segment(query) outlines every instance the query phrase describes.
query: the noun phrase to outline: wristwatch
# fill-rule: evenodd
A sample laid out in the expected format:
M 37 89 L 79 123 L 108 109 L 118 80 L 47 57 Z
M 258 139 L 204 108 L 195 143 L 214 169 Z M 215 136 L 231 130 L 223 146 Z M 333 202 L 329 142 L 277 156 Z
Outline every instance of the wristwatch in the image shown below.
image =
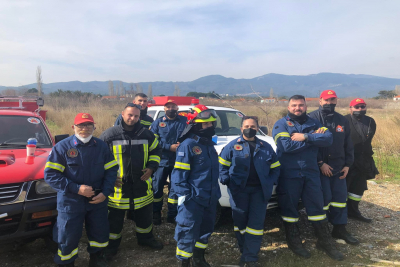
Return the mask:
M 308 139 L 308 135 L 309 134 L 305 133 L 303 135 L 305 139 L 306 142 Z
M 322 161 L 320 162 L 318 162 L 318 167 L 323 167 L 321 166 L 325 163 Z

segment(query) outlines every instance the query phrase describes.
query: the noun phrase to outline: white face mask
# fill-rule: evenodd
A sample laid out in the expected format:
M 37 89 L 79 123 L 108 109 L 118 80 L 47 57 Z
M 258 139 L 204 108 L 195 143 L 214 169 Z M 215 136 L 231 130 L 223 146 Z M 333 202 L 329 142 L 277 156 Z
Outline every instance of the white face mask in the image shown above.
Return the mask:
M 80 140 L 80 141 L 84 143 L 87 143 L 91 140 L 92 136 L 92 135 L 89 136 L 85 138 L 80 136 L 77 134 L 75 134 L 76 138 Z

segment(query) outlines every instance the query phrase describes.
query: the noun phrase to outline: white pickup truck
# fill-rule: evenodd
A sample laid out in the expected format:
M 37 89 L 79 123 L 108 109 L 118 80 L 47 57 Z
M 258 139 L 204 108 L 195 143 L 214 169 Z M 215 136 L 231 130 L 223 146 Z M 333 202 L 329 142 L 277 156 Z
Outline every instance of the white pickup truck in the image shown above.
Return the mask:
M 218 137 L 217 144 L 215 147 L 218 153 L 219 154 L 225 145 L 226 145 L 231 141 L 240 137 L 241 133 L 241 122 L 244 115 L 243 113 L 235 109 L 231 108 L 220 107 L 214 106 L 206 106 L 209 108 L 215 110 L 218 116 L 217 120 L 216 133 Z M 162 106 L 152 106 L 148 108 L 148 115 L 155 119 L 165 116 L 164 107 Z M 230 207 L 229 196 L 225 185 L 220 184 L 220 187 L 222 196 L 219 201 L 220 207 Z M 274 142 L 272 137 L 265 135 L 268 133 L 265 133 L 260 130 L 257 134 L 257 137 L 267 142 L 276 150 L 276 146 Z M 271 198 L 268 204 L 267 209 L 277 208 L 278 204 L 274 185 L 273 193 Z M 184 112 L 188 112 L 194 106 L 188 105 L 179 105 L 179 113 Z M 262 127 L 262 129 L 267 132 L 267 128 Z

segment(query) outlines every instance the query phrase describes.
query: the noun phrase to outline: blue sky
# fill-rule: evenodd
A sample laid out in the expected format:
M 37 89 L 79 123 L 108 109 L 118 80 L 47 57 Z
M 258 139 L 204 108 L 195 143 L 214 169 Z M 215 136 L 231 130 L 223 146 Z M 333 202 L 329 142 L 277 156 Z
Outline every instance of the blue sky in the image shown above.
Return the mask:
M 44 83 L 76 80 L 87 81 L 122 80 L 126 82 L 165 81 L 190 81 L 207 75 L 216 74 L 236 78 L 251 78 L 270 73 L 302 75 L 324 72 L 367 74 L 396 78 L 400 78 L 400 48 L 399 19 L 400 1 L 243 1 L 83 1 L 34 0 L 28 1 L 0 1 L 0 85 L 17 86 L 35 82 L 36 67 L 41 65 Z

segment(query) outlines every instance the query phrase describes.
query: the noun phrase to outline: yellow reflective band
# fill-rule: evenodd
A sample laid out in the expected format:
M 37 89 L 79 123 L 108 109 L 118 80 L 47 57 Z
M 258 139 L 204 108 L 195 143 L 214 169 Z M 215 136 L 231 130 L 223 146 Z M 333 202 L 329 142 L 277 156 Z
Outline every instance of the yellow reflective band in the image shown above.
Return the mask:
M 148 233 L 152 230 L 153 224 L 151 224 L 148 228 L 144 229 L 137 226 L 136 227 L 136 232 L 141 233 Z
M 95 247 L 101 247 L 99 248 L 107 247 L 109 243 L 108 241 L 104 243 L 100 243 L 93 241 L 89 241 L 90 245 L 90 246 Z
M 149 151 L 152 151 L 153 150 L 157 147 L 158 143 L 159 143 L 157 138 L 155 138 L 152 144 L 149 149 Z
M 122 233 L 118 234 L 110 233 L 109 238 L 109 239 L 113 240 L 117 240 L 117 239 L 121 238 L 122 235 L 120 234 Z
M 156 155 L 152 155 L 149 157 L 149 161 L 155 161 L 159 163 L 160 163 L 160 157 Z
M 299 220 L 299 218 L 295 218 L 289 217 L 281 216 L 284 221 L 289 222 L 298 222 Z
M 134 207 L 135 210 L 139 209 L 147 205 L 152 203 L 153 201 L 153 196 L 152 198 L 144 202 L 138 203 L 140 204 L 135 204 Z
M 197 112 L 197 113 L 201 113 L 202 112 L 199 108 L 195 107 L 191 108 Z
M 51 162 L 47 162 L 45 166 L 45 170 L 47 168 L 51 168 L 59 171 L 62 172 L 65 170 L 65 166 L 64 166 L 60 164 Z
M 179 203 L 178 202 L 178 201 L 179 200 L 175 199 L 168 198 L 168 203 L 175 204 Z
M 177 168 L 186 170 L 190 170 L 190 164 L 179 162 L 175 162 L 174 168 Z
M 146 166 L 148 159 L 148 155 L 149 151 L 148 148 L 148 144 L 143 144 L 144 158 L 144 162 L 143 169 L 147 168 L 146 167 Z
M 109 201 L 108 204 L 108 206 L 113 208 L 120 209 L 128 209 L 130 208 L 130 204 L 129 203 L 127 204 L 121 204 Z
M 362 196 L 354 194 L 349 192 L 348 194 L 348 198 L 355 201 L 361 201 L 362 197 Z
M 194 122 L 199 123 L 207 122 L 211 122 L 216 121 L 216 118 L 215 118 L 211 116 L 210 118 L 206 119 L 195 119 Z
M 151 125 L 152 123 L 147 121 L 141 120 L 140 119 L 140 123 L 144 125 Z
M 331 202 L 331 204 L 333 207 L 344 208 L 346 207 L 346 203 Z
M 159 135 L 154 133 L 154 134 L 158 139 L 159 137 Z
M 281 132 L 277 134 L 274 138 L 275 143 L 276 143 L 278 138 L 281 137 L 290 137 L 290 134 L 287 132 Z
M 115 160 L 112 161 L 104 165 L 104 169 L 106 170 L 112 168 L 114 166 L 118 165 L 117 161 Z
M 230 162 L 226 160 L 221 157 L 219 157 L 219 163 L 226 166 L 230 167 L 231 166 L 231 162 Z
M 263 235 L 263 230 L 258 230 L 247 227 L 246 228 L 246 232 L 253 235 Z
M 324 215 L 310 216 L 308 216 L 308 220 L 313 221 L 320 221 L 325 219 L 326 217 L 325 213 Z
M 146 180 L 147 185 L 148 185 L 147 193 L 148 197 L 150 194 L 153 198 L 152 183 L 152 179 L 150 176 L 150 178 Z
M 332 204 L 330 202 L 328 205 L 323 207 L 323 210 L 329 210 L 329 206 Z
M 321 127 L 320 129 L 325 131 L 329 129 L 326 127 Z
M 118 199 L 111 197 L 109 197 L 110 201 L 117 203 L 128 203 L 129 205 L 130 199 L 128 198 L 122 198 Z
M 195 247 L 203 249 L 206 249 L 208 246 L 208 244 L 204 244 L 199 242 L 196 242 Z
M 71 252 L 71 253 L 67 255 L 63 255 L 61 252 L 61 250 L 58 250 L 58 257 L 59 255 L 62 261 L 68 260 L 70 259 L 78 253 L 78 248 L 77 248 L 75 249 Z
M 159 202 L 163 201 L 163 195 L 161 198 L 155 199 L 154 198 L 154 202 Z
M 238 231 L 242 234 L 244 234 L 246 231 L 246 229 L 240 230 L 239 229 L 237 226 L 234 226 L 234 231 Z
M 181 250 L 177 247 L 176 255 L 178 255 L 184 257 L 189 258 L 193 256 L 193 253 L 189 253 L 182 250 Z
M 153 194 L 149 194 L 149 195 L 143 197 L 137 198 L 134 199 L 134 203 L 136 204 L 149 200 L 151 198 L 153 198 Z
M 272 164 L 271 164 L 270 168 L 275 168 L 281 166 L 280 162 L 278 161 L 276 162 Z
M 123 163 L 122 152 L 122 145 L 117 145 L 113 146 L 113 152 L 115 159 L 117 162 L 119 166 L 118 172 L 117 176 L 121 178 L 123 177 L 124 173 Z M 122 189 L 120 188 L 115 187 L 114 198 L 118 198 L 117 199 L 122 197 Z

